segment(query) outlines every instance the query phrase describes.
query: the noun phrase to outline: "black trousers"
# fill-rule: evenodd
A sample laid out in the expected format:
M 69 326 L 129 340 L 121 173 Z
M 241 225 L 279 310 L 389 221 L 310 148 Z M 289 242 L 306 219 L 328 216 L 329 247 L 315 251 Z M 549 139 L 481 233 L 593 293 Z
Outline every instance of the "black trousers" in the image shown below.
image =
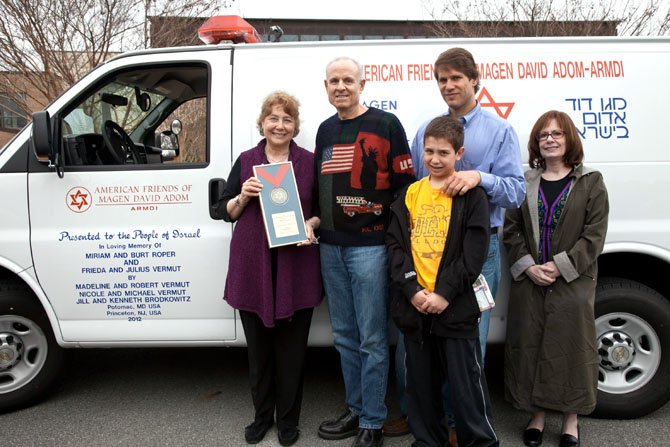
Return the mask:
M 255 421 L 272 422 L 276 409 L 276 418 L 278 430 L 298 426 L 302 400 L 304 369 L 307 341 L 313 312 L 311 308 L 297 311 L 290 319 L 275 321 L 275 328 L 267 328 L 255 313 L 239 311 L 248 347 L 249 375 L 251 391 L 255 412 Z
M 413 446 L 420 447 L 441 447 L 447 444 L 448 436 L 445 425 L 441 423 L 443 414 L 442 401 L 442 384 L 445 377 L 449 380 L 459 446 L 498 446 L 499 442 L 493 427 L 491 406 L 485 377 L 481 365 L 481 349 L 478 339 L 443 338 L 432 335 L 425 335 L 422 345 L 405 337 L 406 358 L 406 392 L 408 407 L 408 421 L 410 429 L 416 440 Z

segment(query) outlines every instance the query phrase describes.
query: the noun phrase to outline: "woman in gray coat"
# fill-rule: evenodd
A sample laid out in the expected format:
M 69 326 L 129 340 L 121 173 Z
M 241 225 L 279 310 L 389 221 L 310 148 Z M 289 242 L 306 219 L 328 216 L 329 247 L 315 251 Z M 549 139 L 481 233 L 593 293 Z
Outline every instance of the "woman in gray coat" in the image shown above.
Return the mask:
M 532 414 L 523 436 L 525 445 L 535 447 L 541 445 L 546 410 L 561 411 L 563 418 L 560 447 L 580 446 L 577 414 L 592 413 L 596 403 L 598 365 L 594 315 L 594 305 L 597 271 L 597 258 L 603 248 L 606 233 L 609 207 L 606 189 L 601 174 L 582 166 L 583 148 L 577 130 L 569 116 L 563 112 L 549 111 L 541 116 L 533 127 L 528 145 L 530 170 L 525 173 L 527 196 L 521 208 L 506 212 L 503 241 L 509 256 L 512 277 L 505 352 L 505 375 L 506 397 L 514 406 Z

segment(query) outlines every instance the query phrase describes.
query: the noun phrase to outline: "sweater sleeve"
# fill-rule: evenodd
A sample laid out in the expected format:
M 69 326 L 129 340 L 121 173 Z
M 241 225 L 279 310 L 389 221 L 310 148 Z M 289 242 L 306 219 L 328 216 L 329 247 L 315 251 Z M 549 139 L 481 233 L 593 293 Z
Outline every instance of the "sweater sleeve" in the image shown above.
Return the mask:
M 227 210 L 227 203 L 241 192 L 241 162 L 239 156 L 231 169 L 223 192 L 216 204 L 215 207 L 217 215 L 221 217 L 225 222 L 232 222 Z
M 423 142 L 425 129 L 430 121 L 427 121 L 421 125 L 412 141 L 411 148 L 410 148 L 413 166 L 414 173 L 417 179 L 421 179 L 429 174 L 423 164 L 424 156 L 424 147 Z
M 415 180 L 415 172 L 412 165 L 412 157 L 406 134 L 404 128 L 396 116 L 391 122 L 389 139 L 391 148 L 389 152 L 390 156 L 389 164 L 392 168 L 391 181 L 391 187 L 392 191 L 397 192 L 402 188 L 414 182 Z

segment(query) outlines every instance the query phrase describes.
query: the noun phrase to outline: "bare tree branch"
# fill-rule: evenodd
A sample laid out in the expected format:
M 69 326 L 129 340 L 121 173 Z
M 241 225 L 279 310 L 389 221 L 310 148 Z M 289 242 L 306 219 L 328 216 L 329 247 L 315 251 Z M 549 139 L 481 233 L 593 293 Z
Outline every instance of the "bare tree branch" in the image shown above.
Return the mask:
M 44 106 L 83 75 L 118 52 L 149 47 L 150 41 L 149 16 L 181 15 L 202 21 L 199 17 L 216 9 L 218 0 L 116 0 L 0 0 L 0 92 L 11 97 L 26 98 L 21 106 L 26 113 Z M 15 82 L 21 78 L 24 82 Z
M 565 0 L 561 1 L 543 0 L 508 0 L 450 1 L 446 0 L 430 13 L 436 20 L 432 27 L 436 35 L 445 36 L 491 37 L 500 36 L 528 36 L 595 35 L 612 34 L 611 27 L 615 25 L 618 35 L 667 35 L 670 28 L 670 12 L 661 0 Z M 428 3 L 424 2 L 427 9 L 431 10 Z

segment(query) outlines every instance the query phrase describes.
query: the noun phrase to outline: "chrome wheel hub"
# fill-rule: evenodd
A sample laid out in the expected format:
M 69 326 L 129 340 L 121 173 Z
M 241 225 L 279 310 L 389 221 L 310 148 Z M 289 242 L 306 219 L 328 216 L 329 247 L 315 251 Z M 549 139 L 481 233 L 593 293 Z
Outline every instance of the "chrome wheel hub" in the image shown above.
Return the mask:
M 635 348 L 630 338 L 623 332 L 613 331 L 603 334 L 599 339 L 598 353 L 599 352 L 601 365 L 606 368 L 617 369 L 624 368 L 631 363 L 635 354 Z
M 599 356 L 598 389 L 611 394 L 626 394 L 642 388 L 653 378 L 659 368 L 661 357 L 661 342 L 653 327 L 645 320 L 636 315 L 622 312 L 617 312 L 601 316 L 596 319 L 597 348 Z
M 34 379 L 40 372 L 45 363 L 48 350 L 48 341 L 40 327 L 33 321 L 25 317 L 14 315 L 1 315 L 0 320 L 0 395 L 18 390 Z
M 0 370 L 6 370 L 11 368 L 19 362 L 23 354 L 24 348 L 23 343 L 19 337 L 12 333 L 0 332 Z

